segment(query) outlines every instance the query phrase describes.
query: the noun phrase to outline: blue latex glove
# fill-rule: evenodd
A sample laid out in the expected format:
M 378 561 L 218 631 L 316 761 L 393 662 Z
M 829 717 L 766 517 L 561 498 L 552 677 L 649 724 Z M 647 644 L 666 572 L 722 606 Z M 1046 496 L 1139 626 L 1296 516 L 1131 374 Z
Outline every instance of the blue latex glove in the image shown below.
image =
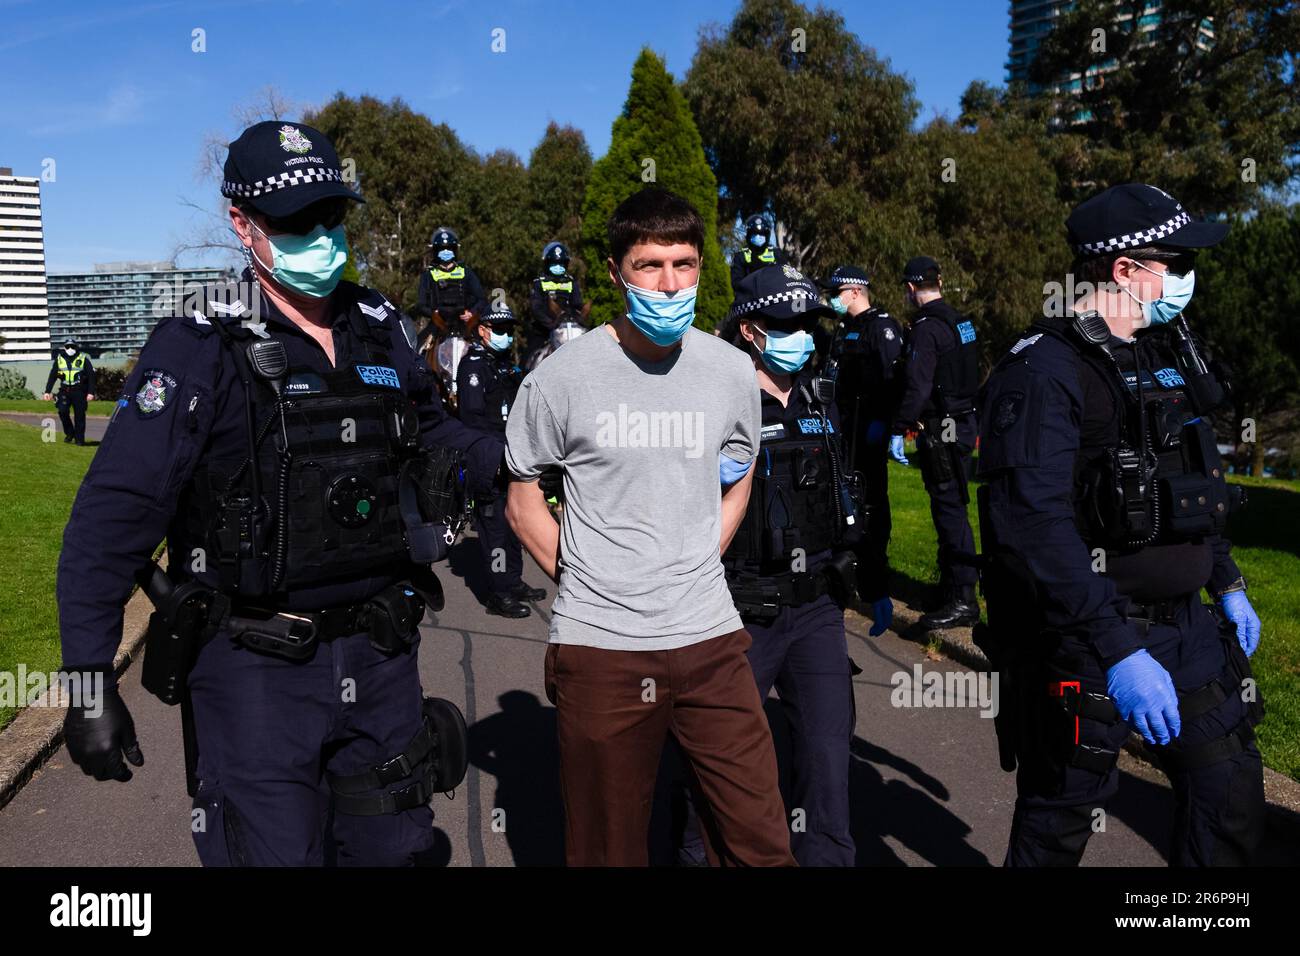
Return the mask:
M 1221 606 L 1226 616 L 1237 626 L 1237 640 L 1247 656 L 1253 655 L 1258 646 L 1261 635 L 1261 622 L 1244 591 L 1233 591 L 1223 595 L 1220 600 Z
M 875 601 L 872 606 L 874 623 L 869 632 L 869 636 L 878 636 L 883 633 L 892 625 L 893 615 L 892 599 L 886 596 Z
M 720 453 L 719 462 L 720 484 L 725 485 L 731 485 L 743 478 L 748 471 L 751 463 L 739 463 Z
M 889 445 L 889 455 L 896 461 L 905 466 L 909 465 L 909 461 L 905 454 L 904 445 L 904 436 L 900 435 L 895 435 L 891 437 Z
M 877 420 L 869 423 L 867 428 L 865 437 L 868 444 L 874 445 L 880 443 L 885 434 L 886 424 L 882 421 Z
M 1144 737 L 1149 743 L 1166 745 L 1182 731 L 1175 687 L 1168 673 L 1144 648 L 1117 662 L 1107 671 L 1108 693 L 1114 700 L 1120 716 Z

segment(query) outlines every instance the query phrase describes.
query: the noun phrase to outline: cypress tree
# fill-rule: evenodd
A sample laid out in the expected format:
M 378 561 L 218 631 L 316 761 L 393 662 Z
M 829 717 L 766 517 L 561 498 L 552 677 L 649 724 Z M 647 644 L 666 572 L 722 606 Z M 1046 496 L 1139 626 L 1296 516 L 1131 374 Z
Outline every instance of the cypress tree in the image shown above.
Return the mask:
M 717 237 L 718 184 L 705 158 L 701 138 L 687 102 L 660 58 L 648 49 L 643 49 L 633 68 L 631 84 L 622 114 L 614 121 L 609 152 L 593 165 L 583 202 L 581 249 L 589 271 L 588 297 L 592 303 L 592 321 L 609 321 L 624 312 L 624 301 L 605 275 L 604 264 L 609 254 L 606 231 L 609 218 L 619 202 L 648 185 L 656 185 L 676 193 L 694 205 L 704 219 L 705 235 L 695 326 L 708 331 L 723 320 L 731 302 L 729 276 Z

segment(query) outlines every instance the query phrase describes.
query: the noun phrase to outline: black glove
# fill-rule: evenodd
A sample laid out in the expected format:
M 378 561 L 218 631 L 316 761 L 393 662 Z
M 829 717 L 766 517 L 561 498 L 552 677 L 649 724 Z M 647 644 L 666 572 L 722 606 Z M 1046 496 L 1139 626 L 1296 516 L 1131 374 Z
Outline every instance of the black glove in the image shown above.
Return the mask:
M 557 467 L 552 467 L 544 470 L 539 477 L 538 482 L 540 488 L 546 498 L 563 498 L 563 470 Z
M 85 773 L 101 781 L 113 779 L 123 782 L 130 780 L 133 774 L 123 761 L 123 754 L 131 765 L 138 767 L 143 765 L 144 759 L 137 740 L 132 717 L 117 688 L 105 686 L 101 697 L 89 711 L 83 706 L 69 707 L 64 726 L 65 740 L 69 756 Z

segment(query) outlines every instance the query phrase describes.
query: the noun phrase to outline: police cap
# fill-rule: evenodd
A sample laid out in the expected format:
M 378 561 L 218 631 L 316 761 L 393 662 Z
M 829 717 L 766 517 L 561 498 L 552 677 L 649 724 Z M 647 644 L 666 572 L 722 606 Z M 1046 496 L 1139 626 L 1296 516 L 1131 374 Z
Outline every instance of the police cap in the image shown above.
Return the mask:
M 829 292 L 836 292 L 847 287 L 855 287 L 864 289 L 870 286 L 869 277 L 865 271 L 855 266 L 847 265 L 839 265 L 833 270 L 829 277 L 818 281 L 818 285 Z
M 902 281 L 913 283 L 934 282 L 940 277 L 941 271 L 939 264 L 933 258 L 926 256 L 917 256 L 908 260 L 904 267 Z
M 834 315 L 833 311 L 823 303 L 815 284 L 791 265 L 773 265 L 754 270 L 736 284 L 735 297 L 728 318 L 736 320 L 755 319 L 764 321 L 767 326 L 780 329 L 812 327 L 820 317 Z
M 243 200 L 265 215 L 275 218 L 286 217 L 321 199 L 340 197 L 363 202 L 362 198 L 344 182 L 341 164 L 333 145 L 324 133 L 302 124 L 280 121 L 264 121 L 249 127 L 230 145 L 223 172 L 222 195 L 233 200 Z
M 1068 241 L 1076 256 L 1089 258 L 1141 247 L 1158 246 L 1182 249 L 1194 249 L 1212 246 L 1221 241 L 1229 227 L 1223 223 L 1194 221 L 1177 200 L 1159 188 L 1147 184 L 1131 183 L 1109 188 L 1078 205 L 1066 220 Z

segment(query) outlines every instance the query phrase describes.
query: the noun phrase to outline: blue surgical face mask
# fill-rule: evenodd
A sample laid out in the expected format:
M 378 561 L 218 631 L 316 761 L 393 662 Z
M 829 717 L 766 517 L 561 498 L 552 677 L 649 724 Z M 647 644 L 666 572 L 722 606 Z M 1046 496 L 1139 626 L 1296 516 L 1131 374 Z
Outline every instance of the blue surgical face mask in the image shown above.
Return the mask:
M 452 262 L 455 258 L 455 251 L 448 249 L 438 250 L 437 257 L 441 262 L 446 263 Z
M 628 307 L 627 317 L 651 342 L 662 347 L 672 345 L 681 339 L 694 321 L 698 284 L 669 293 L 641 288 L 628 283 L 624 278 L 626 299 Z
M 846 305 L 838 293 L 830 298 L 829 304 L 835 312 L 842 315 L 847 313 L 848 309 Z
M 272 265 L 268 267 L 259 257 L 258 262 L 280 286 L 312 298 L 325 298 L 333 292 L 340 279 L 348 257 L 348 248 L 343 225 L 327 230 L 321 224 L 306 235 L 285 234 L 270 236 L 253 223 L 253 227 L 267 240 L 272 250 Z
M 554 264 L 549 267 L 549 271 L 554 275 L 559 276 L 565 274 L 565 266 L 561 264 Z
M 491 331 L 489 338 L 489 345 L 492 350 L 500 352 L 508 349 L 512 342 L 512 337 L 508 334 L 503 332 Z
M 767 240 L 765 235 L 757 234 L 750 238 L 751 244 L 757 247 L 761 247 L 765 245 Z
M 765 343 L 762 353 L 762 360 L 771 372 L 790 374 L 800 371 L 814 350 L 813 336 L 806 330 L 783 332 L 775 330 L 767 330 Z
M 1162 277 L 1162 293 L 1158 299 L 1148 302 L 1140 299 L 1125 287 L 1125 291 L 1141 305 L 1143 320 L 1138 328 L 1145 328 L 1154 324 L 1164 324 L 1170 322 L 1180 314 L 1192 297 L 1195 284 L 1195 270 L 1190 270 L 1184 275 L 1178 275 L 1168 272 L 1160 273 L 1134 260 L 1139 267 Z

